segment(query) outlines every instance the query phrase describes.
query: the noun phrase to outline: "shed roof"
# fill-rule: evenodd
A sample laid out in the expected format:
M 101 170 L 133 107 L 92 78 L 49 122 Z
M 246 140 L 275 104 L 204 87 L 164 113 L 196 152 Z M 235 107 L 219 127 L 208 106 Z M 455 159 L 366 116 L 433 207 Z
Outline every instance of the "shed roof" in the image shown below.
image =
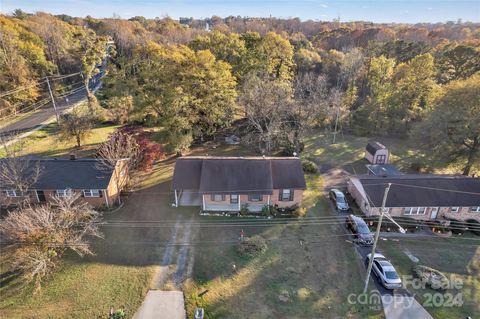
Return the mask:
M 374 155 L 377 151 L 382 149 L 386 149 L 386 147 L 382 144 L 376 141 L 371 141 L 373 142 L 369 142 L 366 147 L 366 151 L 372 155 Z
M 18 159 L 28 161 L 28 165 L 33 167 L 38 165 L 40 173 L 36 182 L 29 187 L 32 189 L 46 190 L 71 189 L 106 189 L 112 177 L 113 169 L 101 164 L 101 160 L 95 159 L 34 159 L 30 160 L 24 159 Z M 8 185 L 1 182 L 0 188 L 14 188 L 14 185 Z M 1 159 L 6 162 L 9 159 Z
M 379 176 L 384 176 L 382 177 L 389 176 L 402 175 L 404 174 L 399 171 L 398 171 L 396 167 L 390 164 L 370 164 L 366 166 L 369 172 L 369 175 L 371 172 L 371 174 Z
M 299 158 L 249 157 L 183 157 L 176 160 L 172 189 L 193 189 L 197 190 L 201 193 L 248 194 L 272 194 L 273 189 L 305 189 L 306 185 L 301 164 Z
M 386 207 L 435 207 L 480 206 L 480 178 L 475 178 L 462 176 L 442 175 L 401 175 L 385 177 L 370 175 L 363 175 L 358 177 L 368 197 L 369 202 L 376 207 L 380 207 L 382 203 L 383 194 L 388 183 L 392 183 L 387 199 Z

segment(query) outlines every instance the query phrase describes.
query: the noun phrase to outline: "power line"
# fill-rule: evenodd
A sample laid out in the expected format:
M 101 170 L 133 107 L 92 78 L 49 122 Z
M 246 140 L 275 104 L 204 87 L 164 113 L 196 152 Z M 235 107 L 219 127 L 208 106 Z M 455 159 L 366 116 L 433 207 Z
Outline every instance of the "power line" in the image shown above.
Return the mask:
M 205 241 L 182 242 L 174 243 L 167 241 L 162 242 L 158 241 L 134 241 L 104 242 L 95 242 L 94 245 L 110 246 L 114 246 L 118 245 L 123 246 L 128 245 L 137 246 L 160 247 L 208 246 L 238 245 L 240 242 L 239 238 L 235 240 Z M 302 245 L 309 245 L 317 243 L 324 244 L 324 241 L 315 241 L 310 239 L 327 238 L 339 238 L 346 237 L 351 238 L 352 234 L 328 234 L 326 235 L 317 235 L 306 237 L 293 237 L 271 238 L 265 238 L 266 242 L 281 243 L 283 246 L 285 241 L 289 244 Z M 85 243 L 65 242 L 61 243 L 57 242 L 40 242 L 42 243 L 23 241 L 6 241 L 2 243 L 4 246 L 18 244 L 18 245 L 29 244 L 31 245 L 46 244 L 59 247 L 72 246 L 81 246 L 92 245 L 92 243 Z M 425 238 L 404 238 L 408 241 L 419 241 L 423 242 L 428 241 L 438 241 L 438 238 L 433 238 L 429 239 Z M 472 238 L 449 237 L 445 240 L 454 239 L 458 239 L 466 241 L 476 242 L 480 241 L 480 239 Z M 460 244 L 463 246 L 477 246 L 480 244 Z M 392 240 L 387 238 L 387 240 Z
M 330 220 L 322 220 L 298 221 L 294 220 L 289 222 L 288 220 L 282 221 L 275 221 L 274 219 L 271 221 L 253 221 L 249 222 L 241 221 L 236 222 L 232 221 L 205 222 L 189 223 L 191 226 L 200 228 L 221 227 L 266 227 L 279 225 L 282 226 L 311 226 L 334 225 L 340 225 L 342 224 L 341 220 L 335 218 Z M 101 227 L 116 228 L 175 228 L 176 224 L 177 223 L 157 221 L 110 221 L 97 223 Z M 423 227 L 440 228 L 445 227 L 451 230 L 459 230 L 480 231 L 480 226 L 475 226 L 469 225 L 465 227 L 457 226 L 446 226 L 439 224 L 437 224 L 433 221 L 422 221 L 418 222 L 412 221 L 406 221 L 398 220 L 401 226 L 406 227 Z M 367 222 L 376 221 L 376 218 L 364 218 Z
M 43 81 L 33 84 L 26 86 L 21 87 L 4 92 L 0 93 L 0 98 L 6 96 L 11 95 L 18 92 L 26 90 L 33 87 L 39 86 L 47 82 L 47 77 L 45 77 Z M 77 75 L 81 74 L 81 72 L 78 72 L 74 73 L 65 75 L 49 76 L 48 78 L 52 80 L 53 81 L 61 80 L 67 78 Z
M 4 92 L 0 93 L 0 98 L 6 96 L 11 95 L 18 92 L 25 90 L 26 90 L 33 87 L 38 86 L 46 82 L 45 79 L 44 81 L 40 82 L 30 85 L 27 86 L 14 89 Z

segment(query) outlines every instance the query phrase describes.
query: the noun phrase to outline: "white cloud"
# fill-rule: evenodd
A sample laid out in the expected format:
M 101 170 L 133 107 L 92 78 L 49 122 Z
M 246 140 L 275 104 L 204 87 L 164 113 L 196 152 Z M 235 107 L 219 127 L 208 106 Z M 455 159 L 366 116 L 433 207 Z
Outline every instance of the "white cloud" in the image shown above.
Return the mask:
M 328 5 L 324 4 L 320 4 L 320 7 L 324 8 L 328 8 Z

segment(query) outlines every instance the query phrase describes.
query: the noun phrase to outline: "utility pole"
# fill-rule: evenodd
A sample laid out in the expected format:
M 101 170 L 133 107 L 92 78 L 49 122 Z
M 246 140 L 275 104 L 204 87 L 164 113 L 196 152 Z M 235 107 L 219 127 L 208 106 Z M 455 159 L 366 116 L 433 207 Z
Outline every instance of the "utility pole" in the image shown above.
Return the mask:
M 55 111 L 55 113 L 57 124 L 59 120 L 58 110 L 57 112 L 56 104 L 54 98 L 49 81 L 48 76 L 45 76 L 49 92 L 52 102 L 53 107 Z
M 392 183 L 388 183 L 388 185 L 385 190 L 382 202 L 381 211 L 377 227 L 370 257 L 367 269 L 367 271 L 363 293 L 367 292 L 369 280 L 373 262 L 375 251 L 377 244 L 379 236 L 382 220 L 385 212 L 385 208 L 387 197 Z

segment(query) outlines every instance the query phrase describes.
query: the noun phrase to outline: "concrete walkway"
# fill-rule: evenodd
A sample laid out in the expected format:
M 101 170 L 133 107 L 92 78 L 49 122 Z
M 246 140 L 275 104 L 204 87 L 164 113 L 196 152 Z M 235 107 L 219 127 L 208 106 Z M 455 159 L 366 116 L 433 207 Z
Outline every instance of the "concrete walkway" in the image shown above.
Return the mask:
M 382 297 L 382 302 L 386 319 L 433 319 L 433 317 L 416 301 L 414 297 L 410 296 L 400 295 L 395 294 L 394 296 L 384 295 Z
M 150 290 L 147 294 L 146 298 L 137 312 L 132 319 L 186 319 L 186 312 L 184 306 L 184 299 L 183 292 L 179 291 L 172 291 Z

